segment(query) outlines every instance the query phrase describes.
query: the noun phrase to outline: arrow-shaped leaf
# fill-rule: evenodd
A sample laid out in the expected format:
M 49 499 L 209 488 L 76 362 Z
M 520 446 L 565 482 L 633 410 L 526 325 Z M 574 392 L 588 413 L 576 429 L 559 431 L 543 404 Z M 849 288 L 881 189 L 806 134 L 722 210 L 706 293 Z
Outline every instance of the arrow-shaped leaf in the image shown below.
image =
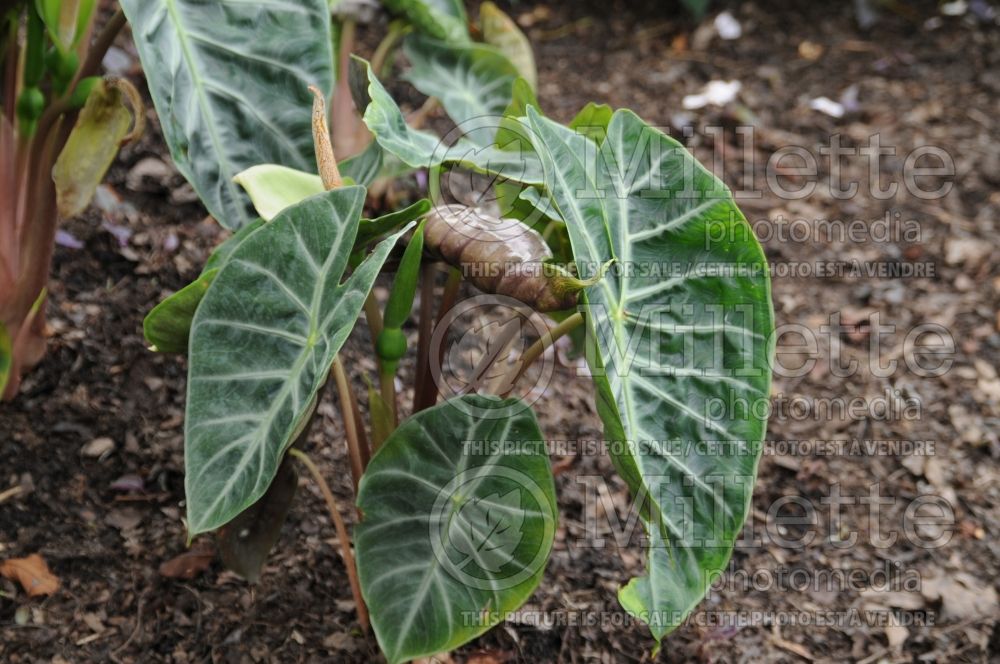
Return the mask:
M 466 123 L 483 122 L 492 123 L 491 131 L 495 133 L 498 119 L 511 101 L 513 81 L 519 76 L 516 67 L 499 51 L 485 44 L 452 45 L 420 35 L 411 35 L 404 41 L 404 50 L 413 67 L 404 76 L 422 93 L 439 99 L 448 114 L 457 125 L 464 128 Z M 490 131 L 479 132 L 483 141 L 492 143 L 493 136 Z
M 751 406 L 769 398 L 772 313 L 769 279 L 764 253 L 726 187 L 676 142 L 625 110 L 613 113 L 604 142 L 596 149 L 591 138 L 554 123 L 528 107 L 527 113 L 549 192 L 567 226 L 575 258 L 584 277 L 612 258 L 618 263 L 602 281 L 586 290 L 586 316 L 596 353 L 589 353 L 607 438 L 623 444 L 613 460 L 638 500 L 651 540 L 647 575 L 633 580 L 618 595 L 625 609 L 649 622 L 657 640 L 677 626 L 704 596 L 715 573 L 723 570 L 748 512 L 766 423 Z
M 363 111 L 363 120 L 382 148 L 412 168 L 431 168 L 444 164 L 456 164 L 465 168 L 528 184 L 540 184 L 542 180 L 541 164 L 536 156 L 527 150 L 519 149 L 513 140 L 500 148 L 489 144 L 495 135 L 497 127 L 481 123 L 464 134 L 462 138 L 449 146 L 432 133 L 410 128 L 398 106 L 373 73 L 368 62 L 354 56 L 352 60 L 352 87 L 357 88 L 367 84 L 366 95 L 356 95 L 356 102 L 368 102 Z M 530 146 L 526 139 L 520 139 L 523 148 Z
M 201 301 L 218 272 L 238 245 L 264 222 L 259 219 L 242 227 L 222 243 L 216 247 L 206 262 L 202 272 L 196 280 L 164 299 L 148 313 L 143 322 L 144 337 L 157 352 L 180 353 L 187 352 L 191 323 Z
M 519 400 L 467 395 L 417 413 L 398 426 L 373 457 L 359 486 L 358 504 L 364 516 L 355 533 L 359 577 L 377 639 L 388 660 L 394 663 L 453 649 L 481 634 L 528 598 L 541 578 L 553 541 L 556 513 L 554 485 L 542 435 L 531 409 Z
M 356 322 L 363 303 L 387 255 L 403 230 L 376 246 L 374 252 L 342 283 L 354 242 L 366 191 L 361 187 L 347 187 L 312 197 L 287 209 L 253 233 L 233 251 L 199 306 L 191 328 L 185 439 L 186 489 L 189 533 L 193 535 L 222 526 L 262 496 L 272 481 L 283 455 L 326 377 L 332 362 Z
M 189 180 L 212 215 L 226 227 L 237 228 L 253 220 L 243 195 L 232 179 L 237 173 L 256 164 L 275 163 L 306 170 L 314 163 L 311 121 L 312 96 L 307 86 L 316 85 L 328 95 L 332 88 L 332 60 L 329 6 L 327 0 L 248 2 L 244 0 L 122 0 L 122 7 L 128 18 L 167 143 L 178 170 Z

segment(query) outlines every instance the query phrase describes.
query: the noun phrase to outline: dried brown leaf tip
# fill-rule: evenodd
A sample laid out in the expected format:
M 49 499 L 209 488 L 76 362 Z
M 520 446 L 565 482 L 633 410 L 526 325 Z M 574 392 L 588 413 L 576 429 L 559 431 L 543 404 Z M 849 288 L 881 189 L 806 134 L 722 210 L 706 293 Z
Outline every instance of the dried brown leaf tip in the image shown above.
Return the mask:
M 315 86 L 309 86 L 309 90 L 313 93 L 314 97 L 312 116 L 312 125 L 317 167 L 325 188 L 329 190 L 340 187 L 343 183 L 338 168 L 327 124 L 325 98 L 322 92 Z

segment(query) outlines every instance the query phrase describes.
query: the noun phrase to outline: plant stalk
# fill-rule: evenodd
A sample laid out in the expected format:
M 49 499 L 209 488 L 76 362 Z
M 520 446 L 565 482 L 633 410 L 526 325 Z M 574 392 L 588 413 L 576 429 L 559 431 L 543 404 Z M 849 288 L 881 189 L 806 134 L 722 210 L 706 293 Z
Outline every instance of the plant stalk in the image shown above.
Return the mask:
M 337 56 L 337 79 L 331 104 L 332 139 L 337 151 L 345 158 L 358 154 L 366 143 L 369 137 L 368 129 L 361 121 L 355 109 L 349 85 L 349 64 L 351 54 L 354 50 L 356 27 L 354 20 L 346 19 L 342 24 Z
M 406 30 L 402 23 L 398 21 L 392 21 L 389 26 L 388 32 L 378 45 L 372 56 L 370 63 L 372 69 L 380 79 L 386 76 L 386 67 L 392 64 L 389 59 L 394 52 Z
M 372 450 L 365 429 L 362 416 L 356 395 L 353 389 L 349 391 L 352 413 L 355 421 L 361 459 L 363 470 L 367 465 L 371 458 Z
M 288 452 L 301 462 L 307 469 L 320 489 L 335 527 L 353 598 L 355 602 L 359 621 L 363 630 L 367 633 L 370 624 L 368 611 L 361 592 L 354 555 L 352 551 L 349 533 L 340 513 L 334 496 L 318 468 L 308 455 L 299 449 L 291 448 Z
M 353 486 L 356 493 L 365 466 L 358 433 L 358 425 L 352 405 L 353 397 L 345 371 L 344 371 L 339 355 L 332 365 L 331 371 L 334 377 L 338 393 L 345 430 L 345 434 L 351 467 Z
M 435 322 L 435 327 L 441 324 L 444 317 L 455 304 L 460 290 L 462 279 L 462 272 L 456 268 L 451 268 L 447 279 Z M 438 347 L 435 359 L 437 367 L 443 366 L 446 343 L 441 343 Z
M 462 280 L 462 273 L 458 268 L 451 267 L 447 278 L 436 318 L 436 323 L 440 323 L 449 310 L 453 307 L 457 299 Z
M 415 413 L 434 405 L 437 396 L 433 378 L 430 368 L 430 345 L 433 328 L 433 302 L 435 287 L 436 268 L 434 263 L 426 262 L 421 268 L 420 300 L 418 330 L 417 362 L 415 376 L 413 413 Z
M 521 315 L 517 312 L 502 328 L 499 336 L 487 342 L 487 353 L 482 357 L 473 371 L 470 384 L 465 388 L 464 393 L 475 394 L 484 384 L 488 384 L 488 393 L 494 393 L 501 391 L 505 385 L 504 380 L 508 375 L 506 370 L 489 381 L 489 375 L 491 369 L 501 363 L 505 364 L 509 354 L 509 348 L 520 331 L 521 327 L 517 322 Z M 495 353 L 489 353 L 491 345 L 497 349 Z
M 533 343 L 511 370 L 504 381 L 508 387 L 501 396 L 506 397 L 513 389 L 517 381 L 540 356 L 560 338 L 571 332 L 585 322 L 582 312 L 576 312 L 562 321 Z
M 373 291 L 370 291 L 364 303 L 363 308 L 373 345 L 376 343 L 377 339 L 383 328 L 383 321 L 381 311 L 377 300 Z
M 379 375 L 380 393 L 390 412 L 391 418 L 391 425 L 394 430 L 399 424 L 397 396 L 395 385 L 395 374 L 398 363 L 393 362 L 391 368 L 388 363 L 382 364 L 379 368 Z

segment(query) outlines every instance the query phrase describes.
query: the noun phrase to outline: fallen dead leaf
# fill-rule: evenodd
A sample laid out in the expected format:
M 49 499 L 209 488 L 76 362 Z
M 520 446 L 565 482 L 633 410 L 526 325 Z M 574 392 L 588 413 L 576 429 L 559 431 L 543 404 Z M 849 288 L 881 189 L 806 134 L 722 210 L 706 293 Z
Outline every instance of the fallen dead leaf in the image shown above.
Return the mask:
M 944 490 L 948 488 L 948 484 L 945 472 L 944 464 L 937 458 L 932 457 L 925 460 L 924 469 L 924 475 L 929 482 L 936 488 L 940 490 Z
M 942 612 L 945 616 L 960 620 L 984 617 L 995 617 L 1000 611 L 1000 604 L 997 593 L 991 584 L 964 573 L 942 574 L 943 575 L 924 580 L 921 591 L 925 598 L 932 601 L 940 600 L 942 604 Z
M 161 564 L 159 568 L 160 575 L 164 577 L 190 580 L 195 578 L 208 569 L 215 557 L 215 549 L 209 545 L 201 544 Z
M 126 531 L 135 529 L 143 520 L 143 515 L 138 510 L 129 508 L 123 509 L 115 509 L 106 515 L 104 521 L 109 525 L 121 531 Z
M 49 595 L 54 593 L 59 587 L 60 583 L 58 577 L 51 573 L 44 559 L 39 554 L 32 554 L 24 558 L 10 559 L 0 563 L 0 575 L 19 582 L 29 596 Z
M 440 654 L 433 655 L 429 657 L 413 660 L 415 664 L 453 664 L 454 661 L 449 653 L 438 653 Z
M 915 476 L 922 476 L 924 473 L 924 468 L 926 460 L 926 456 L 916 455 L 907 455 L 902 458 L 901 463 L 903 466 Z
M 969 238 L 955 238 L 947 240 L 945 248 L 946 254 L 945 259 L 948 265 L 963 265 L 970 269 L 976 267 L 992 251 L 992 246 L 977 239 Z
M 81 615 L 82 620 L 92 632 L 99 633 L 103 632 L 106 628 L 100 616 L 94 613 L 86 612 Z
M 357 644 L 355 638 L 350 634 L 346 632 L 336 632 L 327 636 L 323 641 L 323 646 L 329 649 L 343 651 L 352 652 L 357 650 Z

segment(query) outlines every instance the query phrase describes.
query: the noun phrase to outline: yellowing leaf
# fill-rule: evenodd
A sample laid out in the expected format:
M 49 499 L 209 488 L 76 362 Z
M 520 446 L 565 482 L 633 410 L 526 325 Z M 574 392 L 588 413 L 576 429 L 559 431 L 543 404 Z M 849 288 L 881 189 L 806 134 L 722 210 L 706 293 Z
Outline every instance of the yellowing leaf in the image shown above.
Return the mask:
M 235 176 L 232 180 L 241 186 L 248 194 L 257 212 L 264 220 L 269 221 L 282 210 L 311 196 L 326 191 L 318 175 L 275 164 L 260 164 L 246 169 Z
M 58 577 L 51 573 L 44 559 L 39 554 L 32 554 L 24 558 L 10 559 L 0 563 L 0 575 L 18 582 L 30 596 L 49 595 L 55 592 L 59 587 L 60 583 Z
M 66 218 L 79 214 L 85 209 L 118 151 L 120 144 L 129 132 L 133 116 L 124 103 L 122 91 L 104 81 L 99 81 L 92 90 L 63 149 L 58 158 L 52 173 L 57 192 L 57 202 L 60 215 Z
M 532 90 L 537 90 L 537 72 L 532 47 L 529 40 L 510 17 L 491 2 L 484 2 L 480 8 L 480 18 L 484 41 L 500 50 L 515 66 L 520 74 L 529 84 Z

